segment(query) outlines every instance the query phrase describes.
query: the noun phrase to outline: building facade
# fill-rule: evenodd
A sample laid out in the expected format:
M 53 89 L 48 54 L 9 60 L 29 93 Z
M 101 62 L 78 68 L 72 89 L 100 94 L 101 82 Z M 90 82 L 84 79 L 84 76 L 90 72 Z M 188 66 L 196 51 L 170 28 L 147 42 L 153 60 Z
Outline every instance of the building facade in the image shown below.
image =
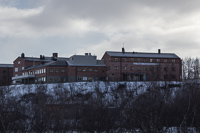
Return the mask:
M 12 79 L 14 84 L 22 83 L 26 84 L 31 83 L 58 83 L 69 82 L 84 81 L 105 80 L 106 74 L 106 67 L 103 61 L 102 60 L 98 60 L 97 61 L 96 56 L 92 56 L 89 52 L 84 55 L 74 55 L 69 58 L 64 58 L 58 57 L 58 53 L 53 53 L 52 57 L 47 57 L 40 55 L 40 58 L 30 57 L 25 57 L 25 54 L 22 53 L 21 57 L 18 57 L 14 62 L 14 66 L 13 75 Z
M 95 55 L 91 55 L 91 53 L 85 53 L 85 55 L 74 55 L 69 58 L 65 58 L 59 57 L 57 53 L 53 53 L 52 57 L 46 57 L 41 54 L 39 58 L 31 57 L 25 57 L 25 54 L 21 53 L 23 54 L 14 61 L 13 75 L 12 79 L 14 84 L 19 83 L 61 83 L 66 82 L 89 81 L 99 81 L 97 80 L 106 81 L 104 80 L 111 81 L 181 81 L 182 67 L 182 62 L 180 58 L 176 54 L 172 53 L 161 53 L 160 48 L 157 53 L 131 52 L 126 52 L 123 47 L 121 52 L 110 51 L 106 51 L 101 60 L 97 60 L 97 58 Z
M 121 52 L 107 51 L 105 53 L 102 58 L 107 68 L 106 74 L 107 76 L 107 80 L 112 81 L 179 81 L 181 80 L 182 66 L 182 61 L 181 60 L 176 54 L 172 53 L 161 53 L 161 51 L 159 48 L 158 53 L 152 53 L 132 52 L 125 52 L 124 48 L 123 47 Z
M 5 86 L 10 85 L 12 81 L 13 69 L 13 64 L 0 64 L 0 86 Z

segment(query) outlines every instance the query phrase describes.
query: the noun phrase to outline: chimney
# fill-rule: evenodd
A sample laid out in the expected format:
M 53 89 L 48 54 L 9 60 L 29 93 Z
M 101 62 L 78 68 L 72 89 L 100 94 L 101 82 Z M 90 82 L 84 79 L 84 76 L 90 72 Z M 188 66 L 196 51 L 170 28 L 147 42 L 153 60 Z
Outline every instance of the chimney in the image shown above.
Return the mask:
M 21 55 L 21 58 L 24 58 L 25 56 L 25 54 L 23 52 Z
M 91 53 L 89 53 L 89 56 L 91 56 Z
M 125 54 L 125 50 L 123 46 L 122 51 L 122 53 Z
M 44 56 L 40 55 L 40 59 L 43 59 L 43 57 Z
M 85 53 L 85 56 L 88 56 L 88 53 Z
M 58 53 L 53 53 L 53 58 L 57 58 L 58 57 Z
M 158 54 L 162 53 L 161 52 L 160 48 L 159 50 L 158 48 Z

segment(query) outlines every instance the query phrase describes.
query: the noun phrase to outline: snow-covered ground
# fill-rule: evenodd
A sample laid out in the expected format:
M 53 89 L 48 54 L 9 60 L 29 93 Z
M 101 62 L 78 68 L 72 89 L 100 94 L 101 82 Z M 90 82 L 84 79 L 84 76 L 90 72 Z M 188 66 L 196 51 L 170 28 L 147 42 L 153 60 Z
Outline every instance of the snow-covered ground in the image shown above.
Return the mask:
M 126 90 L 133 92 L 136 95 L 142 94 L 143 93 L 153 86 L 161 87 L 165 86 L 166 82 L 106 82 L 99 81 L 95 82 L 77 82 L 65 83 L 45 84 L 31 84 L 27 85 L 23 84 L 19 85 L 11 85 L 6 87 L 10 90 L 10 95 L 15 96 L 23 95 L 29 93 L 34 93 L 40 89 L 46 89 L 46 93 L 52 95 L 59 91 L 68 91 L 72 93 L 78 93 L 85 94 L 89 92 L 93 93 L 94 92 L 98 89 L 99 92 L 103 93 L 105 92 L 109 94 L 112 91 L 118 89 L 120 89 L 120 86 L 124 87 L 125 85 Z M 170 82 L 170 84 L 181 84 L 181 82 Z M 178 88 L 172 88 L 176 90 Z

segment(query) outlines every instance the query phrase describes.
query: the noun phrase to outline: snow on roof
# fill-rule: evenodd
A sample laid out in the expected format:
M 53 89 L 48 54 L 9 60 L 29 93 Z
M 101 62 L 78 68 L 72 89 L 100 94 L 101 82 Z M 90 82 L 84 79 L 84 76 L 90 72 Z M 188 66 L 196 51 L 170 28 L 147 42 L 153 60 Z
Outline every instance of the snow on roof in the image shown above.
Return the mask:
M 2 68 L 5 67 L 9 68 L 13 68 L 13 64 L 0 64 L 1 69 Z

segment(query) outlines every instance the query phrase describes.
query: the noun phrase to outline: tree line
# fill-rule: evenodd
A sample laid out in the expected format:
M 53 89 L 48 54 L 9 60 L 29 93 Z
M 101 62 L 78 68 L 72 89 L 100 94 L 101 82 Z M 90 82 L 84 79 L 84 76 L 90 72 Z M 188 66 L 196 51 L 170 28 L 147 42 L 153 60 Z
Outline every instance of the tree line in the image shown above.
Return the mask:
M 198 82 L 197 82 L 199 70 L 198 60 L 190 58 L 186 58 L 183 62 L 183 81 L 179 87 L 169 87 L 170 82 L 165 82 L 165 84 L 161 84 L 158 82 L 144 82 L 140 84 L 140 88 L 145 87 L 146 91 L 143 93 L 139 94 L 138 86 L 133 86 L 130 90 L 127 83 L 120 84 L 116 87 L 111 87 L 108 82 L 103 92 L 100 87 L 96 86 L 94 91 L 85 91 L 80 87 L 79 91 L 75 90 L 73 84 L 70 88 L 66 88 L 64 84 L 60 84 L 56 87 L 54 87 L 54 93 L 52 94 L 48 92 L 47 86 L 43 85 L 38 85 L 33 93 L 31 91 L 21 95 L 12 95 L 12 87 L 7 86 L 0 89 L 0 132 L 64 132 L 68 131 L 70 132 L 74 131 L 79 132 L 144 132 L 148 133 L 171 132 L 194 132 L 192 131 L 200 132 L 200 87 Z

